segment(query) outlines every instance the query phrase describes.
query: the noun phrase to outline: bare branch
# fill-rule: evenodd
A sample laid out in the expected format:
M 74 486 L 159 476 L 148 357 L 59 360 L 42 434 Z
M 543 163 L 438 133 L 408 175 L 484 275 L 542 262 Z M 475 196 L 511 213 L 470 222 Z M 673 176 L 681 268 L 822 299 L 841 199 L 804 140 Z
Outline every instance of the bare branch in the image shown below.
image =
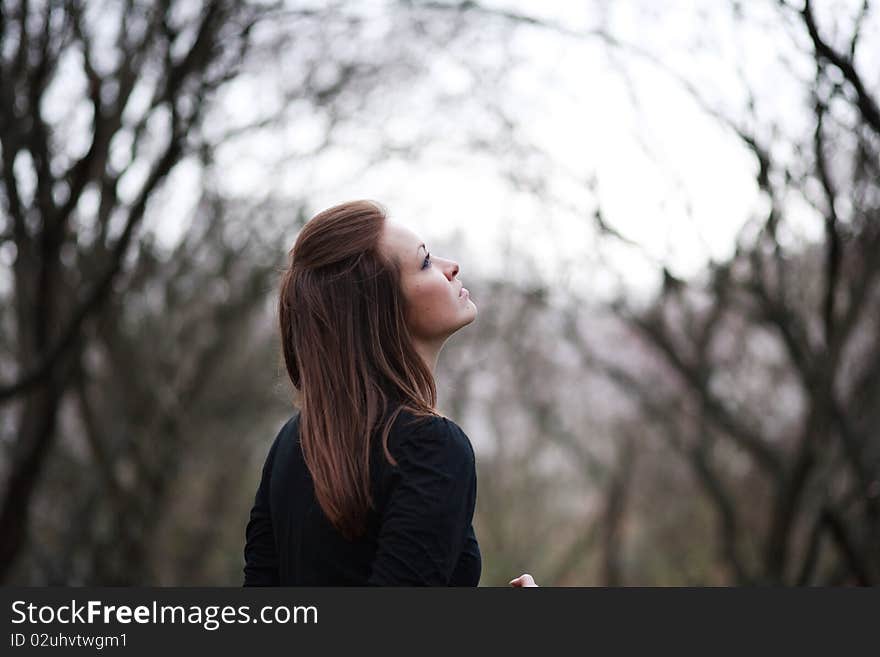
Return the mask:
M 852 37 L 850 41 L 849 55 L 848 57 L 850 61 L 854 61 L 858 42 L 861 34 L 861 30 L 870 5 L 869 0 L 863 0 L 859 13 L 855 19 Z
M 858 584 L 864 586 L 874 586 L 877 582 L 869 564 L 863 559 L 845 522 L 839 513 L 827 506 L 824 513 L 824 519 L 828 526 L 832 537 L 851 572 L 855 577 Z
M 738 543 L 741 531 L 737 515 L 733 496 L 725 487 L 711 463 L 709 436 L 705 432 L 696 445 L 688 450 L 689 458 L 700 481 L 714 504 L 719 524 L 719 540 L 722 554 L 731 568 L 738 584 L 745 585 L 752 581 L 741 556 Z
M 624 434 L 617 448 L 617 462 L 606 485 L 605 502 L 602 519 L 603 533 L 603 586 L 623 586 L 624 578 L 621 562 L 623 523 L 635 469 L 636 451 L 636 438 L 631 434 Z
M 821 550 L 822 539 L 824 534 L 825 523 L 824 514 L 820 513 L 813 525 L 808 540 L 807 549 L 798 575 L 796 581 L 797 586 L 808 586 L 812 581 L 818 561 Z
M 726 409 L 722 403 L 710 392 L 706 375 L 699 366 L 686 362 L 670 341 L 664 330 L 658 324 L 631 314 L 623 318 L 640 331 L 650 344 L 656 347 L 674 369 L 700 398 L 708 415 L 719 428 L 727 433 L 754 457 L 757 463 L 770 472 L 779 475 L 783 470 L 781 457 L 773 448 L 762 440 L 759 435 L 745 425 Z
M 880 136 L 880 109 L 877 102 L 864 85 L 861 75 L 857 72 L 851 59 L 844 54 L 838 52 L 820 36 L 813 12 L 811 0 L 806 0 L 801 14 L 817 54 L 839 69 L 846 79 L 851 84 L 857 95 L 857 106 L 866 122 L 873 130 L 876 135 Z
M 841 242 L 838 230 L 839 220 L 835 205 L 837 194 L 829 172 L 826 158 L 823 128 L 823 120 L 827 110 L 822 101 L 817 98 L 815 103 L 816 123 L 814 134 L 814 148 L 816 160 L 816 166 L 825 196 L 827 206 L 825 216 L 826 249 L 825 288 L 823 311 L 826 345 L 834 344 L 835 318 L 835 299 L 841 259 Z

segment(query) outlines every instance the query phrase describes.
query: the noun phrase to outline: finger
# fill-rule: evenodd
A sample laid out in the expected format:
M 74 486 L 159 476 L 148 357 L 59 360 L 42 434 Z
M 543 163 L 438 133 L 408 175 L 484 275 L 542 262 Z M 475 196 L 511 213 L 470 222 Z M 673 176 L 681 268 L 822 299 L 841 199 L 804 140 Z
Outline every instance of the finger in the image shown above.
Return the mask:
M 518 583 L 514 584 L 519 587 L 540 587 L 536 583 L 533 577 L 530 574 L 526 573 L 514 580 Z
M 510 581 L 510 584 L 515 587 L 519 587 L 528 586 L 528 580 L 531 579 L 531 576 L 527 574 L 522 575 L 517 577 Z M 532 585 L 534 585 L 533 580 L 532 581 Z

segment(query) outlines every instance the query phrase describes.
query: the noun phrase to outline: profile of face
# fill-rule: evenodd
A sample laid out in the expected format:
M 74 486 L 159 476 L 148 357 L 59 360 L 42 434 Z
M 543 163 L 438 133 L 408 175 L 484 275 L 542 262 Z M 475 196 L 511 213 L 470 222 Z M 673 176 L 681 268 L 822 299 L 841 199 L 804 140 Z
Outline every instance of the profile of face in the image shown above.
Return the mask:
M 380 249 L 387 255 L 394 255 L 400 264 L 402 293 L 409 308 L 407 324 L 415 340 L 429 346 L 437 347 L 456 331 L 475 320 L 477 308 L 458 277 L 459 265 L 454 261 L 430 254 L 424 242 L 415 233 L 401 225 L 386 220 L 385 227 L 380 243 Z

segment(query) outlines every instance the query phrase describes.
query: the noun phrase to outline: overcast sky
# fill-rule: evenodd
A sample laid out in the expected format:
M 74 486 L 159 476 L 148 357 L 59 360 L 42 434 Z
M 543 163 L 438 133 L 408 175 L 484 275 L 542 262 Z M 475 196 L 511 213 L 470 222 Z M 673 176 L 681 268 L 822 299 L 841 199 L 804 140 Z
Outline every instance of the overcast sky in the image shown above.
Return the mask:
M 458 259 L 464 282 L 470 273 L 531 280 L 535 275 L 518 254 L 530 253 L 551 285 L 563 281 L 596 296 L 609 292 L 616 271 L 632 291 L 649 291 L 657 280 L 657 269 L 635 249 L 597 245 L 590 217 L 599 203 L 608 222 L 680 275 L 694 275 L 709 257 L 724 258 L 732 252 L 735 235 L 748 217 L 764 210 L 754 179 L 756 164 L 727 127 L 701 109 L 676 76 L 689 80 L 711 106 L 751 126 L 745 110 L 748 88 L 755 94 L 759 126 L 774 120 L 795 135 L 809 119 L 804 88 L 794 76 L 813 76 L 809 61 L 779 16 L 773 1 L 749 2 L 743 20 L 735 20 L 730 4 L 719 0 L 643 2 L 484 2 L 486 6 L 515 10 L 550 21 L 572 32 L 602 28 L 628 46 L 615 48 L 596 36 L 573 36 L 528 24 L 517 28 L 507 46 L 462 41 L 432 55 L 430 72 L 415 81 L 381 86 L 381 102 L 370 102 L 340 133 L 339 142 L 306 167 L 298 160 L 279 165 L 273 157 L 313 145 L 320 137 L 320 120 L 300 113 L 283 130 L 252 136 L 223 150 L 220 158 L 229 190 L 242 193 L 269 187 L 309 199 L 313 212 L 347 199 L 367 197 L 384 202 L 394 219 L 415 230 L 435 253 Z M 522 158 L 467 146 L 467 135 L 483 133 L 480 94 L 488 94 L 514 120 L 517 138 L 532 143 L 541 155 Z M 364 168 L 380 133 L 403 140 L 427 129 L 433 137 L 416 160 L 389 157 Z M 261 103 L 278 102 L 264 79 L 251 78 L 232 88 L 224 101 L 230 114 L 257 112 Z M 493 68 L 512 53 L 515 60 L 500 64 L 509 71 L 496 88 L 476 90 L 468 67 L 483 59 Z M 858 2 L 825 2 L 818 12 L 833 37 L 832 12 L 844 29 Z M 386 3 L 357 3 L 358 10 L 372 17 L 375 40 L 380 44 L 391 21 L 384 15 Z M 519 166 L 528 178 L 538 175 L 548 182 L 544 193 L 515 189 L 503 173 Z M 810 239 L 822 226 L 806 208 L 793 208 L 799 220 L 788 239 Z M 876 10 L 866 25 L 863 44 L 880 40 Z M 880 70 L 876 58 L 857 61 L 863 71 Z M 184 166 L 175 178 L 181 195 L 188 173 Z M 437 94 L 456 99 L 438 109 Z M 174 234 L 173 219 L 168 219 L 163 232 Z

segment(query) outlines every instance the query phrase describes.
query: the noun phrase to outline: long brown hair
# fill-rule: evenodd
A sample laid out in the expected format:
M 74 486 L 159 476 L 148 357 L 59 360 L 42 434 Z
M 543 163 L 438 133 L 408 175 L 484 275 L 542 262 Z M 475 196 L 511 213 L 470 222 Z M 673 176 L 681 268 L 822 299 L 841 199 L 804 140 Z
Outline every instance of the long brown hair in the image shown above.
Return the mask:
M 404 408 L 417 417 L 436 415 L 436 389 L 433 374 L 415 349 L 406 321 L 407 307 L 400 284 L 400 264 L 393 255 L 380 252 L 379 243 L 387 216 L 382 205 L 366 199 L 339 204 L 317 214 L 303 226 L 289 254 L 288 267 L 284 270 L 280 286 L 279 315 L 284 362 L 300 406 L 299 435 L 305 462 L 314 482 L 317 501 L 332 524 L 349 540 L 365 532 L 367 511 L 374 505 L 370 491 L 370 454 L 374 432 L 384 417 L 381 433 L 383 452 L 390 462 L 396 464 L 386 444 L 394 420 Z

